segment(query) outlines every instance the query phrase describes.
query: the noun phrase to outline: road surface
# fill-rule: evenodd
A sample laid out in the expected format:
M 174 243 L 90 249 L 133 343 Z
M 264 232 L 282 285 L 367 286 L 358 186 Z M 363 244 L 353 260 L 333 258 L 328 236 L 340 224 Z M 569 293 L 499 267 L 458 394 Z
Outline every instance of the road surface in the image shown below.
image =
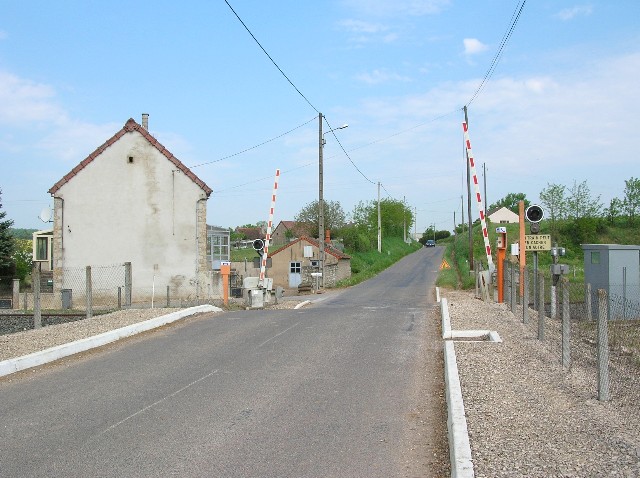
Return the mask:
M 442 345 L 438 338 L 434 283 L 442 253 L 440 247 L 419 250 L 368 282 L 346 290 L 313 297 L 320 300 L 301 310 L 236 311 L 193 319 L 34 370 L 10 376 L 0 381 L 1 426 L 0 475 L 5 477 L 88 476 L 349 477 L 442 476 L 446 467 L 446 416 L 443 400 Z

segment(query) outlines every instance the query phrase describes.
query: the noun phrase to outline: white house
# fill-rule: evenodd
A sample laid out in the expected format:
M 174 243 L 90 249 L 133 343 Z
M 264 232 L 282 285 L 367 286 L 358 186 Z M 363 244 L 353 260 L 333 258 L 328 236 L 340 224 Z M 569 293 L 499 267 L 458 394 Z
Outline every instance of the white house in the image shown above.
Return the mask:
M 519 223 L 519 216 L 515 213 L 506 207 L 502 207 L 492 212 L 490 211 L 488 215 L 488 219 L 493 223 L 498 223 L 502 224 L 507 223 Z
M 64 271 L 75 268 L 130 263 L 133 296 L 151 295 L 152 288 L 162 291 L 169 285 L 174 296 L 192 296 L 211 286 L 211 267 L 207 263 L 207 239 L 206 208 L 211 189 L 148 132 L 148 114 L 142 116 L 142 125 L 131 119 L 114 135 L 76 166 L 49 190 L 54 199 L 53 255 L 54 289 L 57 292 L 64 287 Z

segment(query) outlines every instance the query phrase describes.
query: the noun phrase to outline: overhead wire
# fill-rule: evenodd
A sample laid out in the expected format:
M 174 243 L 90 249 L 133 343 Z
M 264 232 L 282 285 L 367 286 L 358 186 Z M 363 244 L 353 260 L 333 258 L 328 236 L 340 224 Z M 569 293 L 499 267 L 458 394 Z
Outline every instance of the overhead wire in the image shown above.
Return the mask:
M 258 144 L 233 154 L 220 158 L 219 159 L 190 166 L 190 170 L 191 169 L 202 166 L 219 162 L 239 155 L 262 146 L 291 133 L 296 130 L 306 125 L 315 120 L 315 117 L 306 122 L 288 131 L 270 139 Z
M 502 55 L 503 50 L 511 36 L 519 19 L 527 0 L 522 0 L 517 6 L 511 18 L 510 26 L 501 41 L 499 48 L 481 82 L 469 101 L 467 103 L 468 107 L 480 93 L 493 74 Z
M 318 113 L 320 113 L 319 111 L 300 90 L 285 73 L 270 55 L 262 45 L 244 22 L 230 4 L 227 0 L 224 1 L 236 17 L 256 43 L 269 59 L 282 75 L 288 82 L 307 103 Z

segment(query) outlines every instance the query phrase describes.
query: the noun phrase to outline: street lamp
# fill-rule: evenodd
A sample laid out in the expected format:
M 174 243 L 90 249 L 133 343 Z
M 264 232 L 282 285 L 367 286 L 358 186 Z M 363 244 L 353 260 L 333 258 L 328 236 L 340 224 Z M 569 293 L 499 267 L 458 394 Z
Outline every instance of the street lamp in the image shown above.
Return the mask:
M 320 271 L 322 275 L 319 282 L 319 287 L 324 287 L 324 259 L 325 255 L 324 238 L 324 211 L 323 188 L 323 150 L 325 142 L 324 135 L 325 134 L 341 129 L 347 128 L 349 124 L 345 124 L 337 128 L 332 129 L 323 134 L 322 129 L 323 115 L 319 112 L 319 189 L 318 212 L 319 216 L 318 221 L 319 239 L 318 237 L 319 247 L 319 255 Z

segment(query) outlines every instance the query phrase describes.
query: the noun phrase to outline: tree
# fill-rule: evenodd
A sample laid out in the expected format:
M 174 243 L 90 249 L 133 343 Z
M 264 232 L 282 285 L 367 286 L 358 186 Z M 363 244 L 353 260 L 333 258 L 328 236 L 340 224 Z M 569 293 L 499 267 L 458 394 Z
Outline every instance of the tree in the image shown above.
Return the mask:
M 609 207 L 604 209 L 604 214 L 607 220 L 612 225 L 616 219 L 622 214 L 624 206 L 624 202 L 618 198 L 611 198 Z
M 640 214 L 640 179 L 632 177 L 630 179 L 625 181 L 625 188 L 624 192 L 625 196 L 623 202 L 624 211 L 628 218 L 630 224 L 634 224 L 637 218 Z
M 524 201 L 525 207 L 526 208 L 532 203 L 527 199 L 525 193 L 508 193 L 505 197 L 501 199 L 497 202 L 491 205 L 489 209 L 498 209 L 502 207 L 505 207 L 517 214 L 519 213 L 519 201 Z
M 328 229 L 334 231 L 338 230 L 344 227 L 346 221 L 346 217 L 341 205 L 338 201 L 324 201 L 324 224 L 325 230 Z M 316 225 L 315 229 L 311 228 L 313 231 L 313 237 L 317 237 L 318 233 L 318 227 L 317 227 L 319 220 L 318 201 L 314 200 L 303 207 L 295 217 L 295 221 L 299 223 L 304 223 Z
M 566 189 L 563 185 L 547 183 L 547 187 L 540 192 L 539 196 L 546 215 L 550 219 L 551 233 L 554 237 L 557 237 L 558 231 L 558 226 L 557 221 L 565 218 L 567 208 L 565 194 Z
M 13 256 L 13 260 L 16 266 L 16 278 L 20 279 L 21 281 L 30 280 L 30 276 L 32 269 L 32 239 L 15 239 L 15 248 Z
M 0 275 L 2 275 L 2 270 L 6 270 L 12 267 L 14 264 L 12 257 L 15 249 L 15 241 L 11 233 L 10 229 L 14 222 L 13 220 L 8 219 L 4 219 L 6 216 L 6 212 L 2 210 L 2 206 L 1 199 L 2 191 L 0 188 Z
M 579 184 L 574 180 L 573 186 L 569 189 L 569 194 L 567 198 L 567 210 L 569 217 L 575 220 L 583 218 L 595 218 L 601 216 L 602 206 L 599 195 L 593 199 L 586 181 L 579 183 Z

